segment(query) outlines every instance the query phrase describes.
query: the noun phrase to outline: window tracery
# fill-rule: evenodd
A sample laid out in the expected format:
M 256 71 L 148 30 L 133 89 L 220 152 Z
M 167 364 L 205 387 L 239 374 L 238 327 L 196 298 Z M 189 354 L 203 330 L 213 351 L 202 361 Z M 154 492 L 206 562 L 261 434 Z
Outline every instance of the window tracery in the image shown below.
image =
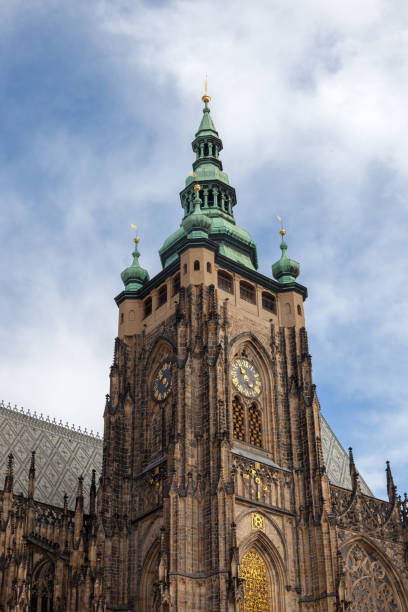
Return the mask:
M 248 411 L 249 433 L 249 440 L 250 444 L 258 447 L 262 447 L 262 422 L 261 415 L 259 410 L 255 404 L 251 404 Z
M 399 610 L 398 600 L 391 582 L 383 565 L 380 560 L 357 543 L 355 543 L 347 550 L 345 563 L 346 571 L 346 581 L 351 602 L 350 610 L 353 612 L 373 612 L 380 610 L 383 612 L 395 612 Z
M 240 440 L 245 441 L 245 429 L 244 408 L 238 397 L 234 397 L 232 404 L 233 408 L 233 432 L 234 438 Z
M 244 579 L 244 590 L 245 612 L 270 612 L 271 608 L 269 582 L 267 569 L 263 559 L 255 549 L 250 549 L 243 557 L 240 564 L 240 578 Z

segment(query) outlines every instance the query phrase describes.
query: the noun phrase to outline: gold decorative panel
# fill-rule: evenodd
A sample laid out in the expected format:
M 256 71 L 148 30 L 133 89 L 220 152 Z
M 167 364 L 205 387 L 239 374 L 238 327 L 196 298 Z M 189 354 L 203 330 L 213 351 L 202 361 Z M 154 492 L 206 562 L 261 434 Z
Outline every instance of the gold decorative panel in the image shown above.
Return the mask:
M 240 577 L 245 580 L 244 584 L 245 602 L 245 612 L 270 612 L 271 608 L 269 592 L 269 583 L 266 566 L 262 558 L 255 549 L 251 549 L 242 558 L 240 566 Z
M 264 516 L 261 514 L 257 512 L 252 512 L 251 515 L 251 526 L 252 530 L 261 530 L 265 533 L 265 523 Z
M 243 406 L 237 397 L 235 397 L 232 403 L 233 413 L 233 432 L 234 438 L 240 440 L 245 441 L 245 431 L 244 410 Z
M 259 409 L 255 405 L 251 405 L 248 412 L 249 422 L 249 443 L 258 447 L 262 447 L 262 422 L 261 415 Z
M 386 612 L 397 612 L 400 608 L 397 602 L 397 597 L 391 582 L 382 563 L 374 556 L 356 543 L 348 549 L 346 556 L 346 580 L 351 601 L 350 611 L 355 612 L 373 612 L 377 611 Z

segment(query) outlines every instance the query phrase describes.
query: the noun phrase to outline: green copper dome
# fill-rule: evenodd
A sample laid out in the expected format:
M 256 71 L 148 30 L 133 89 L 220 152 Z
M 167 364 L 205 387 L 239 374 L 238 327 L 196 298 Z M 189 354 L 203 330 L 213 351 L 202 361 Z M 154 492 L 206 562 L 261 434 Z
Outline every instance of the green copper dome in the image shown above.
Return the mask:
M 282 251 L 281 257 L 278 261 L 273 264 L 272 269 L 272 273 L 274 278 L 279 282 L 283 284 L 295 282 L 300 273 L 300 264 L 293 260 L 288 257 L 286 252 L 288 247 L 284 239 L 285 231 L 281 230 L 282 239 L 280 247 Z
M 180 228 L 167 238 L 159 252 L 164 269 L 179 258 L 179 249 L 184 247 L 188 239 L 207 238 L 218 245 L 219 253 L 253 270 L 258 267 L 256 245 L 247 232 L 236 225 L 232 208 L 236 205 L 236 191 L 229 183 L 228 175 L 224 171 L 219 155 L 223 147 L 222 142 L 212 120 L 208 103 L 210 98 L 206 93 L 203 99 L 205 104 L 201 122 L 192 145 L 196 158 L 193 164 L 193 172 L 187 177 L 184 188 L 180 194 L 184 215 Z
M 147 271 L 140 266 L 139 262 L 140 252 L 138 251 L 137 244 L 139 239 L 134 239 L 135 243 L 135 249 L 132 254 L 133 256 L 133 260 L 132 265 L 124 269 L 121 275 L 122 280 L 125 286 L 125 291 L 136 291 L 140 289 L 145 282 L 149 280 L 149 275 Z

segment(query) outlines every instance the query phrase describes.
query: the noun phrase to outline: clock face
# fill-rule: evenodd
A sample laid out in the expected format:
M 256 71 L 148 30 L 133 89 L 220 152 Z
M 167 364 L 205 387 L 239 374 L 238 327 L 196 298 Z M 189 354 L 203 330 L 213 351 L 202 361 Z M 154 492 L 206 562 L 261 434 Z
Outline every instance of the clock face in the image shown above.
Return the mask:
M 163 401 L 169 394 L 171 389 L 172 375 L 172 362 L 166 362 L 161 365 L 159 370 L 153 382 L 153 390 L 152 388 L 153 398 L 158 402 Z
M 232 362 L 231 374 L 232 382 L 239 392 L 246 397 L 251 398 L 255 398 L 260 395 L 262 388 L 262 381 L 260 375 L 252 363 L 245 359 L 237 359 Z

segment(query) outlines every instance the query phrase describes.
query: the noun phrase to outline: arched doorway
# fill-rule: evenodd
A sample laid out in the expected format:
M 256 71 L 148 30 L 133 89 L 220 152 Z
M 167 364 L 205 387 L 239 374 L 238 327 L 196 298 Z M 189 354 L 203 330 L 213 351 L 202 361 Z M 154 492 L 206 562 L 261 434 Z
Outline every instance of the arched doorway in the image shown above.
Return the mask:
M 359 542 L 354 542 L 344 550 L 346 575 L 346 585 L 351 612 L 372 611 L 380 610 L 384 612 L 402 612 L 403 608 L 396 590 L 391 576 L 375 551 Z
M 271 605 L 270 586 L 267 567 L 261 555 L 252 547 L 249 551 L 244 554 L 240 563 L 240 578 L 245 580 L 244 586 L 245 612 L 270 612 L 272 608 Z
M 160 608 L 159 577 L 158 571 L 159 567 L 159 559 L 160 547 L 159 542 L 156 542 L 149 551 L 144 562 L 142 571 L 140 589 L 140 609 L 144 612 L 158 612 Z
M 54 577 L 55 568 L 51 561 L 46 560 L 38 565 L 33 574 L 31 594 L 30 605 L 30 612 L 53 612 Z

